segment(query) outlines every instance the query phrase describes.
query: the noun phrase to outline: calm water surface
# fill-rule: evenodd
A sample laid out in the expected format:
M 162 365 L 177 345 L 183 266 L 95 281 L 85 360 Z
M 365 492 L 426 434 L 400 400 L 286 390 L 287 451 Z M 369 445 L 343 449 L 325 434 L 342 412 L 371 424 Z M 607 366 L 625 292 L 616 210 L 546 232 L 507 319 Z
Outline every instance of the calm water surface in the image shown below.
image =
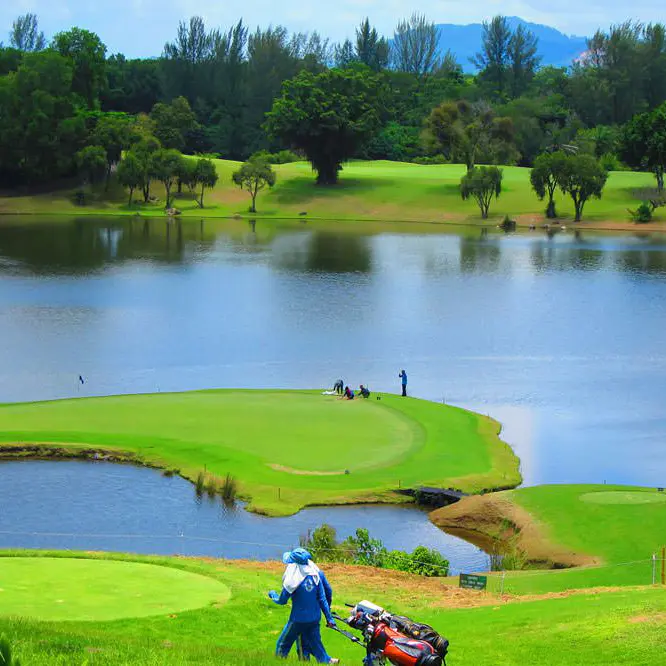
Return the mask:
M 0 221 L 0 401 L 11 401 L 126 392 L 165 391 L 215 387 L 273 387 L 300 388 L 330 385 L 336 377 L 377 390 L 398 390 L 398 369 L 407 368 L 412 395 L 465 406 L 494 416 L 504 424 L 504 437 L 520 456 L 525 483 L 607 482 L 666 485 L 666 352 L 663 343 L 666 314 L 666 244 L 661 237 L 583 235 L 483 235 L 477 230 L 401 233 L 387 225 L 382 232 L 358 233 L 351 222 L 322 227 L 271 221 L 239 222 L 94 221 L 90 220 L 24 222 L 4 219 Z
M 14 547 L 117 551 L 155 554 L 257 559 L 276 559 L 299 543 L 299 537 L 325 522 L 335 527 L 340 538 L 352 535 L 358 527 L 367 527 L 373 537 L 380 538 L 389 549 L 405 548 L 409 550 L 420 544 L 440 550 L 450 560 L 452 573 L 486 570 L 490 560 L 484 552 L 463 540 L 446 534 L 429 522 L 427 513 L 416 509 L 386 506 L 346 507 L 308 509 L 287 518 L 268 518 L 249 513 L 241 508 L 228 509 L 217 500 L 196 497 L 192 485 L 180 478 L 166 478 L 154 470 L 110 463 L 22 461 L 0 463 L 0 498 L 19 498 L 0 519 L 0 549 Z

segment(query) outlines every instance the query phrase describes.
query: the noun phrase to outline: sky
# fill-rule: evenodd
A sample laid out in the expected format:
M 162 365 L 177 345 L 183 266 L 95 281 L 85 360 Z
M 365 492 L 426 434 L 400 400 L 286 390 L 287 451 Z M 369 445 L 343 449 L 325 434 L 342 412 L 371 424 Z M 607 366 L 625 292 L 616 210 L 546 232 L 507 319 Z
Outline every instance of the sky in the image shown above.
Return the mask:
M 630 6 L 620 0 L 477 0 L 409 0 L 335 0 L 328 2 L 313 0 L 245 0 L 241 3 L 214 0 L 0 0 L 0 41 L 5 41 L 13 20 L 20 14 L 30 12 L 36 13 L 47 37 L 76 25 L 96 32 L 107 46 L 109 53 L 121 52 L 131 57 L 159 56 L 165 42 L 174 39 L 179 21 L 194 15 L 201 15 L 210 27 L 228 27 L 240 18 L 251 27 L 281 24 L 293 31 L 308 31 L 315 30 L 334 41 L 340 41 L 354 33 L 355 27 L 366 15 L 383 34 L 390 35 L 397 22 L 414 11 L 423 13 L 436 23 L 451 23 L 462 24 L 478 22 L 499 13 L 553 26 L 568 34 L 586 36 L 601 28 L 630 19 L 652 22 L 665 19 L 663 0 L 634 0 Z

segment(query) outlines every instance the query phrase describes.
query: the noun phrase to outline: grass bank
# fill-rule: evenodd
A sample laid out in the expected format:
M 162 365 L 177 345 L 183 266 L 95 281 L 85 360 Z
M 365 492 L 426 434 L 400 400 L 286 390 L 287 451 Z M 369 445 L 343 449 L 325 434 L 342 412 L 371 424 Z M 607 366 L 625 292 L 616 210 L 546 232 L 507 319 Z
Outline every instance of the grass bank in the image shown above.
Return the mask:
M 474 201 L 462 201 L 459 192 L 459 181 L 465 170 L 463 165 L 420 165 L 382 161 L 359 162 L 345 165 L 338 186 L 328 188 L 316 187 L 310 165 L 304 162 L 276 166 L 277 184 L 272 190 L 260 193 L 257 204 L 259 213 L 250 217 L 261 218 L 294 218 L 306 215 L 308 219 L 409 221 L 420 222 L 482 224 Z M 0 214 L 82 214 L 163 215 L 164 190 L 160 183 L 154 183 L 152 192 L 160 201 L 150 204 L 135 203 L 130 208 L 124 191 L 114 183 L 107 192 L 100 185 L 85 206 L 75 205 L 73 189 L 62 189 L 30 195 L 9 195 L 0 197 Z M 604 229 L 636 229 L 626 209 L 635 209 L 639 203 L 638 194 L 643 190 L 654 187 L 654 178 L 648 173 L 614 172 L 610 176 L 602 200 L 587 202 L 584 220 L 579 226 Z M 206 209 L 200 209 L 189 194 L 175 200 L 175 204 L 187 218 L 248 216 L 249 197 L 232 183 L 231 176 L 240 163 L 217 159 L 216 164 L 220 178 L 218 185 L 206 195 Z M 504 167 L 503 191 L 499 200 L 491 205 L 491 224 L 510 214 L 523 226 L 542 223 L 545 204 L 537 199 L 530 186 L 528 168 Z M 559 193 L 556 206 L 564 222 L 572 220 L 574 210 L 569 199 Z M 654 223 L 637 227 L 643 229 L 662 229 L 666 227 L 666 212 L 658 210 Z
M 23 664 L 39 666 L 98 664 L 176 665 L 221 663 L 233 666 L 276 664 L 271 652 L 289 611 L 267 600 L 266 591 L 278 587 L 283 567 L 279 564 L 93 554 L 6 552 L 0 558 L 0 582 L 14 605 L 20 597 L 26 610 L 16 614 L 10 606 L 0 605 L 0 633 L 8 636 Z M 521 599 L 460 590 L 440 579 L 427 579 L 369 568 L 332 565 L 325 567 L 334 590 L 334 608 L 343 615 L 345 603 L 368 598 L 396 613 L 403 613 L 433 625 L 451 640 L 450 663 L 459 666 L 482 666 L 538 664 L 542 666 L 605 666 L 610 663 L 640 666 L 661 666 L 666 645 L 666 597 L 661 589 L 639 588 L 611 592 L 596 590 L 570 596 L 546 595 Z M 211 589 L 228 589 L 231 594 L 223 599 L 202 600 L 199 608 L 156 610 L 153 615 L 135 616 L 134 597 L 161 596 L 168 573 L 208 580 Z M 322 632 L 329 652 L 347 664 L 360 664 L 363 652 L 334 632 Z M 113 583 L 121 579 L 123 565 L 144 567 L 144 574 L 130 593 L 126 588 L 114 588 Z M 52 569 L 52 580 L 60 577 L 58 590 L 37 589 L 30 580 L 30 563 L 38 573 Z M 76 616 L 64 621 L 59 607 L 83 603 L 92 611 L 87 622 Z M 123 608 L 114 620 L 95 616 L 94 608 Z M 89 584 L 83 590 L 74 572 L 85 568 Z M 20 556 L 23 569 L 18 573 L 11 556 Z M 29 611 L 30 599 L 38 605 L 39 613 Z M 119 567 L 108 579 L 108 567 Z M 91 574 L 99 563 L 98 579 Z
M 523 551 L 531 561 L 541 565 L 577 567 L 559 571 L 517 571 L 507 573 L 506 589 L 519 593 L 553 591 L 596 586 L 650 584 L 652 576 L 651 556 L 666 545 L 666 494 L 655 489 L 605 485 L 553 485 L 518 489 L 484 496 L 463 499 L 455 505 L 438 510 L 431 515 L 433 522 L 444 529 L 465 537 L 487 547 L 491 541 L 498 539 Z M 495 576 L 493 586 L 500 584 Z
M 250 501 L 250 510 L 273 515 L 286 515 L 309 505 L 406 501 L 396 490 L 426 485 L 458 488 L 468 492 L 516 486 L 520 481 L 517 458 L 499 438 L 499 424 L 489 418 L 457 408 L 416 399 L 383 394 L 380 399 L 345 401 L 313 391 L 279 391 L 221 390 L 184 393 L 121 396 L 0 405 L 0 457 L 61 455 L 88 456 L 99 450 L 117 458 L 173 470 L 193 481 L 204 470 L 220 483 L 230 473 L 239 483 L 241 494 Z

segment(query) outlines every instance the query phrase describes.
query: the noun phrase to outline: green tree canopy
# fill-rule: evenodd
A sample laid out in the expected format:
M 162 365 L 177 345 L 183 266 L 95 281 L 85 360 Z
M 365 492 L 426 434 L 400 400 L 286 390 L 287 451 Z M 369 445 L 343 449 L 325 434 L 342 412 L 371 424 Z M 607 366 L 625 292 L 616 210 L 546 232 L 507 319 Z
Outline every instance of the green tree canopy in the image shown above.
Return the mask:
M 548 203 L 546 213 L 547 218 L 557 218 L 554 198 L 554 194 L 563 175 L 566 159 L 566 155 L 560 151 L 552 153 L 543 153 L 536 158 L 530 174 L 531 186 L 541 201 L 548 195 Z
M 117 178 L 119 183 L 129 191 L 128 206 L 131 206 L 134 191 L 139 188 L 143 188 L 147 177 L 147 168 L 145 163 L 138 154 L 132 151 L 127 151 L 118 166 L 117 171 Z
M 621 144 L 621 157 L 631 167 L 653 171 L 656 179 L 658 191 L 662 193 L 664 186 L 664 174 L 666 170 L 666 102 L 652 112 L 637 115 L 625 126 Z
M 99 104 L 100 93 L 106 84 L 105 61 L 106 47 L 95 33 L 75 27 L 67 31 L 56 34 L 53 40 L 53 46 L 58 53 L 72 61 L 74 68 L 72 87 L 73 92 L 80 95 L 90 109 L 96 108 Z
M 387 40 L 379 35 L 375 28 L 371 26 L 367 17 L 356 30 L 355 60 L 365 65 L 374 71 L 378 72 L 384 69 L 388 66 L 389 58 L 389 45 Z
M 509 118 L 496 116 L 492 107 L 482 102 L 472 103 L 463 100 L 456 102 L 444 102 L 434 109 L 427 120 L 427 129 L 431 137 L 450 159 L 463 161 L 469 170 L 474 168 L 479 152 L 488 156 L 502 152 L 502 149 L 513 142 L 513 123 Z
M 46 41 L 43 32 L 39 30 L 38 19 L 36 15 L 32 13 L 28 13 L 20 16 L 13 22 L 9 42 L 10 46 L 20 51 L 28 52 L 41 51 L 46 47 Z
M 184 158 L 178 150 L 161 148 L 150 155 L 150 164 L 149 168 L 151 177 L 162 182 L 165 188 L 166 198 L 165 208 L 171 208 L 171 194 L 173 186 L 176 182 L 181 169 L 181 163 Z
M 51 50 L 26 53 L 17 71 L 0 78 L 0 169 L 8 182 L 33 182 L 55 178 L 73 171 L 75 153 L 84 146 L 85 124 L 83 117 L 77 113 L 75 96 L 71 93 L 72 67 L 69 61 Z
M 105 150 L 102 146 L 96 145 L 91 145 L 85 147 L 76 154 L 77 167 L 85 182 L 92 184 L 96 182 L 105 174 L 107 166 L 107 155 Z
M 500 197 L 503 174 L 502 170 L 495 166 L 474 167 L 463 176 L 460 183 L 460 189 L 463 200 L 471 198 L 475 199 L 480 209 L 482 218 L 487 220 L 490 203 L 494 197 Z
M 206 188 L 214 188 L 219 179 L 215 165 L 212 160 L 203 158 L 195 163 L 193 174 L 194 183 L 200 187 L 200 196 L 197 202 L 201 208 L 204 208 L 204 194 Z
M 232 174 L 232 179 L 235 184 L 242 189 L 246 190 L 251 195 L 251 206 L 249 212 L 256 213 L 256 198 L 259 192 L 267 187 L 273 187 L 276 181 L 276 175 L 270 163 L 264 158 L 260 156 L 253 156 L 236 171 Z
M 113 166 L 119 162 L 121 158 L 123 150 L 129 146 L 131 134 L 132 119 L 125 114 L 115 113 L 103 113 L 98 119 L 91 136 L 91 143 L 103 147 L 105 151 L 107 159 L 107 165 L 106 174 L 108 183 Z
M 581 220 L 585 203 L 591 198 L 600 199 L 608 176 L 607 172 L 593 156 L 584 154 L 580 155 L 567 155 L 562 162 L 558 183 L 562 192 L 571 196 L 575 207 L 575 221 L 577 222 Z
M 151 118 L 154 124 L 154 133 L 163 147 L 181 151 L 185 149 L 189 132 L 193 131 L 198 125 L 196 117 L 191 108 L 189 103 L 185 97 L 178 97 L 169 104 L 160 102 L 154 106 L 151 112 Z
M 378 104 L 379 81 L 366 68 L 349 70 L 334 69 L 317 75 L 302 71 L 298 76 L 284 84 L 281 96 L 275 100 L 272 111 L 267 115 L 267 129 L 269 134 L 304 152 L 317 174 L 317 184 L 327 185 L 336 183 L 342 163 L 354 156 L 359 147 L 377 133 L 381 126 Z
M 410 73 L 419 78 L 423 78 L 435 71 L 438 65 L 438 51 L 439 31 L 434 22 L 430 21 L 422 14 L 414 13 L 410 18 L 399 22 L 394 33 L 391 51 L 391 56 L 394 66 L 397 70 Z

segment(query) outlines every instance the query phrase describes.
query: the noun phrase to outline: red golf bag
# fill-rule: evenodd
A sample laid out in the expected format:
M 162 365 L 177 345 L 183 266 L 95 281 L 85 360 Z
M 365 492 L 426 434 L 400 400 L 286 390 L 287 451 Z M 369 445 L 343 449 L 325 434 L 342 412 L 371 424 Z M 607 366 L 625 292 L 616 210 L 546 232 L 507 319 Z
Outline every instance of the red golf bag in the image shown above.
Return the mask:
M 432 627 L 414 622 L 408 618 L 400 616 L 394 616 L 370 602 L 363 601 L 352 607 L 350 617 L 342 620 L 350 627 L 362 632 L 363 640 L 366 650 L 365 666 L 382 666 L 388 661 L 395 666 L 444 666 L 449 642 L 438 634 Z M 355 642 L 360 642 L 357 637 L 342 631 Z

